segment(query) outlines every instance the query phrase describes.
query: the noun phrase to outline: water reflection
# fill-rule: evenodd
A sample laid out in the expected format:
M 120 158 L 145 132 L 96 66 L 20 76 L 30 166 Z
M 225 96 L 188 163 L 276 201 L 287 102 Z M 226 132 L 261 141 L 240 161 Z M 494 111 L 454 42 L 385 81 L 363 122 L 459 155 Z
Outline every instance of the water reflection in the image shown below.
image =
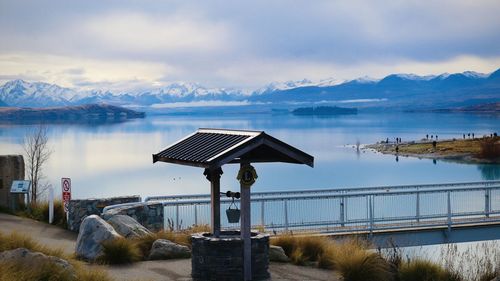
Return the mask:
M 481 173 L 483 179 L 486 180 L 495 180 L 500 179 L 500 165 L 496 164 L 479 164 L 477 167 L 477 168 Z

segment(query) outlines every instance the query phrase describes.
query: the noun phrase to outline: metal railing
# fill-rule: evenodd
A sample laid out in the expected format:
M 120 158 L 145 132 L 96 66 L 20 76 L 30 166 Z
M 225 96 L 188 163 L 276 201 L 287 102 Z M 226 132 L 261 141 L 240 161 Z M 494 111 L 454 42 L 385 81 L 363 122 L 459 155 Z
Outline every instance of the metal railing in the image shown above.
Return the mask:
M 287 231 L 311 231 L 328 233 L 368 231 L 441 226 L 451 228 L 456 225 L 469 223 L 500 220 L 500 181 L 423 185 L 387 186 L 381 187 L 320 190 L 285 191 L 252 193 L 251 204 L 251 215 L 252 227 L 278 232 Z M 146 201 L 163 200 L 165 219 L 178 230 L 191 226 L 210 223 L 210 199 L 206 195 L 182 196 L 149 197 Z M 239 224 L 229 224 L 222 211 L 221 222 L 223 228 L 239 228 Z M 229 206 L 231 199 L 221 197 L 221 211 Z

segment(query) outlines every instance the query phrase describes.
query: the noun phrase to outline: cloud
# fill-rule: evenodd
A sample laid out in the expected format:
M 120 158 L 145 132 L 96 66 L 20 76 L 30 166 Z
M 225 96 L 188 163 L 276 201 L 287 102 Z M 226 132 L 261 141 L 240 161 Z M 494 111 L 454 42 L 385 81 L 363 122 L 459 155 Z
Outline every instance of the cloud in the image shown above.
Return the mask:
M 120 84 L 119 88 L 159 83 L 177 80 L 199 82 L 208 86 L 243 87 L 257 87 L 275 80 L 318 79 L 330 77 L 350 79 L 365 75 L 379 77 L 392 72 L 432 73 L 471 70 L 490 72 L 499 67 L 500 49 L 499 16 L 500 4 L 497 0 L 389 1 L 332 1 L 328 0 L 308 1 L 224 1 L 220 0 L 200 1 L 105 1 L 92 0 L 81 2 L 55 0 L 27 1 L 12 1 L 0 0 L 0 33 L 4 39 L 0 47 L 0 75 L 31 77 L 44 77 L 47 82 L 55 81 L 68 85 L 105 85 Z M 57 58 L 53 63 L 45 58 Z

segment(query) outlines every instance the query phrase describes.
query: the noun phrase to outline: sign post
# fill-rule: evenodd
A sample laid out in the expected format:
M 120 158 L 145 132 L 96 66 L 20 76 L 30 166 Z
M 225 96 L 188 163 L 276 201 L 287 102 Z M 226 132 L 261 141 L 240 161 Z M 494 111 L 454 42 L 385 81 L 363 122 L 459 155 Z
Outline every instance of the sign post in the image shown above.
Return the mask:
M 54 191 L 53 187 L 50 187 L 48 191 L 49 191 L 49 196 L 48 194 L 49 200 L 49 224 L 51 224 L 53 223 L 54 215 Z
M 62 178 L 61 181 L 62 198 L 64 207 L 64 210 L 67 214 L 68 210 L 69 202 L 71 199 L 71 179 L 69 178 Z
M 251 215 L 250 188 L 253 184 L 257 178 L 256 172 L 253 166 L 248 163 L 241 163 L 240 169 L 237 178 L 240 182 L 241 204 L 241 237 L 243 241 L 243 267 L 244 279 L 245 281 L 252 280 L 251 257 L 251 220 L 250 222 Z
M 21 180 L 14 180 L 12 183 L 10 192 L 12 193 L 10 194 L 22 194 L 27 198 L 23 198 L 24 201 L 25 199 L 29 209 L 30 200 L 29 199 L 29 194 L 31 185 L 31 181 Z M 12 197 L 11 201 L 12 207 L 13 210 L 17 210 L 18 206 L 18 197 Z

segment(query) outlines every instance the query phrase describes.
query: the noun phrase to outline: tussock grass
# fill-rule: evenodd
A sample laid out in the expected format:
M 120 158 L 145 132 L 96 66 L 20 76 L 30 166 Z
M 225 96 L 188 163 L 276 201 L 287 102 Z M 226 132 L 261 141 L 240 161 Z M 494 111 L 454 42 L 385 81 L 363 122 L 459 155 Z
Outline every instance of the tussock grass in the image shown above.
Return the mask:
M 43 246 L 36 242 L 30 237 L 16 232 L 13 232 L 9 234 L 4 234 L 0 231 L 0 251 L 12 250 L 18 248 L 25 248 L 34 251 L 43 253 L 47 255 L 54 256 L 65 259 L 71 258 L 69 256 L 65 255 L 62 249 L 53 249 Z
M 34 203 L 30 205 L 30 212 L 26 211 L 19 212 L 18 215 L 26 217 L 47 223 L 49 219 L 49 201 L 44 201 L 42 202 Z M 61 200 L 54 200 L 54 219 L 53 224 L 58 226 L 67 227 L 66 217 L 63 204 Z
M 332 258 L 324 256 L 327 256 L 331 254 L 327 252 L 331 243 L 327 237 L 319 236 L 294 236 L 289 234 L 280 236 L 271 240 L 271 244 L 282 247 L 286 254 L 290 259 L 293 264 L 299 265 L 303 265 L 315 263 L 326 266 L 328 262 L 326 262 Z M 322 263 L 318 263 L 321 259 Z
M 75 281 L 113 281 L 105 272 L 98 270 L 94 270 L 90 271 L 80 262 L 76 260 L 71 256 L 66 255 L 61 249 L 52 249 L 41 245 L 28 236 L 14 232 L 7 234 L 0 232 L 0 252 L 20 248 L 25 248 L 29 250 L 42 253 L 46 255 L 59 257 L 68 261 L 75 268 L 75 275 L 50 262 L 41 262 L 34 264 L 30 263 L 26 264 L 14 261 L 8 262 L 0 262 L 0 281 L 29 281 L 33 280 L 50 281 L 64 281 L 68 280 Z
M 141 254 L 137 245 L 134 241 L 123 238 L 118 238 L 116 239 L 109 240 L 102 243 L 103 251 L 103 255 L 99 257 L 99 261 L 105 264 L 126 264 L 138 261 L 141 259 Z
M 364 281 L 368 280 L 373 281 L 388 281 L 393 280 L 393 275 L 389 264 L 380 254 L 372 252 L 367 249 L 366 244 L 359 240 L 348 240 L 341 243 L 336 243 L 334 247 L 334 252 L 333 257 L 335 269 L 339 271 L 345 281 Z
M 402 264 L 399 270 L 399 277 L 401 281 L 448 281 L 449 274 L 445 270 L 444 268 L 437 264 L 426 260 L 418 259 L 414 259 L 410 261 Z

